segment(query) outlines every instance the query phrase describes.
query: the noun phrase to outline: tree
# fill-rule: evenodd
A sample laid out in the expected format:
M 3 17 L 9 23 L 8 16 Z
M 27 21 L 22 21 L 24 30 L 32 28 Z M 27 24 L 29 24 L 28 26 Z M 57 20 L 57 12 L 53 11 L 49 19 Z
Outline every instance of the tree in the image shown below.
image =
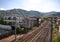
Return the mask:
M 16 30 L 17 34 L 21 34 L 26 33 L 26 30 L 23 28 L 18 28 L 20 27 L 16 28 Z
M 8 22 L 7 25 L 12 25 L 12 22 Z
M 4 22 L 2 18 L 0 21 L 0 24 L 4 24 Z

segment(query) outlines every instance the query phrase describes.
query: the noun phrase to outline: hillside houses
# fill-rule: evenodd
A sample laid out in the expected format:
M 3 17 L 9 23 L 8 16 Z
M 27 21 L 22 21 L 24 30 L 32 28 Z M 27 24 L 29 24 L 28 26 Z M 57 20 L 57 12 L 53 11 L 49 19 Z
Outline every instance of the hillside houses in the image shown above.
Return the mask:
M 27 28 L 31 28 L 35 26 L 38 26 L 39 20 L 39 18 L 35 17 L 26 17 L 26 18 L 21 16 L 18 14 L 10 14 L 12 15 L 4 16 L 3 20 L 8 23 L 8 22 L 12 22 L 12 25 L 15 25 L 16 23 L 16 26 L 21 26 Z
M 15 30 L 14 28 L 15 28 L 15 27 L 13 28 L 12 26 L 14 25 L 14 26 L 16 26 L 16 27 L 21 27 L 27 30 L 30 30 L 31 28 L 33 28 L 33 27 L 38 27 L 41 20 L 41 19 L 38 18 L 36 17 L 23 17 L 17 14 L 11 14 L 11 15 L 8 15 L 3 17 L 3 20 L 4 22 L 9 23 L 10 22 L 12 23 L 11 25 L 6 25 L 5 24 L 3 25 L 3 24 L 0 24 L 0 30 L 5 30 L 0 33 L 1 38 L 7 37 L 5 35 L 6 35 L 8 36 L 15 32 L 14 30 Z M 13 30 L 14 29 L 14 30 Z M 4 31 L 5 31 L 5 32 Z M 8 32 L 7 31 L 8 31 Z M 25 32 L 25 31 L 24 31 Z M 3 33 L 4 32 L 4 33 Z M 21 32 L 20 33 L 21 33 Z

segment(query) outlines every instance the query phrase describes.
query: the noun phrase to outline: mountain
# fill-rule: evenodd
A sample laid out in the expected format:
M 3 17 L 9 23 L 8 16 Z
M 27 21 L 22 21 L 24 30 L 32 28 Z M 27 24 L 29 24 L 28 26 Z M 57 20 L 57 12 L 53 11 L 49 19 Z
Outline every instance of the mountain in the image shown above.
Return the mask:
M 53 16 L 60 16 L 60 12 L 55 12 L 57 13 L 50 15 Z
M 36 11 L 32 11 L 34 10 L 27 12 L 31 15 L 29 16 L 34 16 L 38 17 L 43 16 L 43 13 Z
M 60 16 L 60 12 L 56 12 L 54 11 L 45 13 L 37 11 L 31 10 L 32 11 L 28 11 L 21 9 L 12 9 L 10 10 L 0 10 L 0 17 L 2 17 L 6 15 L 14 14 L 18 14 L 22 16 L 29 17 L 33 17 L 34 15 L 34 17 L 47 16 Z
M 43 16 L 43 14 L 37 11 L 28 11 L 21 9 L 12 9 L 10 10 L 0 10 L 0 14 L 3 15 L 1 14 L 5 15 L 16 14 L 23 15 L 27 17 L 34 17 L 32 16 L 38 17 Z
M 47 12 L 48 16 L 60 16 L 60 12 L 57 12 L 53 11 L 48 13 Z

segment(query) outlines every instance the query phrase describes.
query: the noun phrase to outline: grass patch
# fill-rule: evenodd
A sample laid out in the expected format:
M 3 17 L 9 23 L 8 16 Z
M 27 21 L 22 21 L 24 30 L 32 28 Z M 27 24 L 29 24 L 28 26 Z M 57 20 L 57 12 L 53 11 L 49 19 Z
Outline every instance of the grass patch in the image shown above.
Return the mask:
M 54 28 L 53 31 L 53 40 L 51 41 L 55 42 L 59 42 L 58 36 L 58 32 L 56 28 Z
M 52 42 L 59 42 L 58 33 L 58 31 L 56 27 L 57 26 L 54 22 L 53 27 L 53 33 Z

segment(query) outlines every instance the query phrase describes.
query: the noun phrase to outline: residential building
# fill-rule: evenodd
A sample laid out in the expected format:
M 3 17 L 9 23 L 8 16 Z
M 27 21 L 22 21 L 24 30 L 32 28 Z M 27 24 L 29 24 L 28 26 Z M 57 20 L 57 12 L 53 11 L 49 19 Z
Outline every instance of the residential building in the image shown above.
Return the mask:
M 19 23 L 22 23 L 22 21 L 24 18 L 17 14 L 12 14 L 8 16 L 4 16 L 4 21 L 8 23 L 8 22 L 12 22 L 12 25 L 15 25 L 15 23 L 18 27 Z

